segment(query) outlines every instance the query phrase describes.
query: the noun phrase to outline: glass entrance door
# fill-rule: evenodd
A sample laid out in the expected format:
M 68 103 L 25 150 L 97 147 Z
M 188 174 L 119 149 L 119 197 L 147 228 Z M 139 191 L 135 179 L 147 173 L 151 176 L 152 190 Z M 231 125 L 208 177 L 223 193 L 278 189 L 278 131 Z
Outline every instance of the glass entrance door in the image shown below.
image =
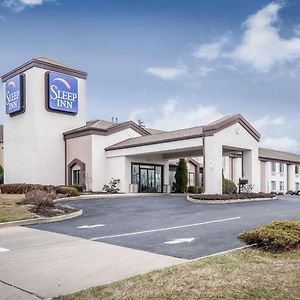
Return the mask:
M 163 173 L 163 167 L 159 165 L 152 165 L 136 164 L 132 164 L 132 183 L 137 184 L 139 188 L 139 192 L 145 193 L 149 192 L 150 193 L 161 193 L 162 191 Z
M 154 169 L 147 169 L 141 168 L 140 171 L 141 177 L 140 188 L 140 192 L 157 192 L 157 190 L 155 188 L 155 174 Z

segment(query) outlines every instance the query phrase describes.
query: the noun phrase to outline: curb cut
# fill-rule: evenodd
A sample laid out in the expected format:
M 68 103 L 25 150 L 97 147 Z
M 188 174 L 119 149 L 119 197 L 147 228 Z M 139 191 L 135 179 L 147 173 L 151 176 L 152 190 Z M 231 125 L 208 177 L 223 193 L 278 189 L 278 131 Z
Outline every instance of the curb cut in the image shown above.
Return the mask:
M 252 202 L 267 201 L 276 200 L 277 198 L 278 197 L 268 198 L 263 198 L 245 199 L 241 199 L 223 200 L 206 200 L 196 199 L 189 196 L 187 196 L 187 200 L 190 202 L 201 204 L 223 204 L 242 203 L 247 203 Z
M 57 216 L 51 217 L 41 217 L 34 219 L 25 220 L 6 222 L 0 223 L 0 229 L 9 227 L 18 226 L 28 225 L 41 224 L 49 223 L 61 221 L 71 219 L 82 215 L 83 210 L 79 210 L 79 211 L 74 212 L 64 215 Z

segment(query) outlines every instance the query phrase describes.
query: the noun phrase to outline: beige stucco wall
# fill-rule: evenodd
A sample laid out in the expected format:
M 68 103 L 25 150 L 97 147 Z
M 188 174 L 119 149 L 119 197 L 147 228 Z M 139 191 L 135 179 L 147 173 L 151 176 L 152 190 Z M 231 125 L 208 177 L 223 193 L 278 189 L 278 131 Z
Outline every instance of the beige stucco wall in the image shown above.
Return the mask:
M 70 130 L 85 124 L 85 80 L 78 78 L 79 106 L 77 116 L 56 113 L 47 111 L 45 107 L 45 77 L 46 70 L 34 67 L 25 72 L 26 78 L 26 109 L 25 113 L 12 117 L 8 115 L 4 114 L 4 153 L 5 183 L 12 183 L 22 182 L 29 183 L 55 184 L 57 185 L 65 183 L 65 147 L 63 137 L 63 132 Z M 5 101 L 1 104 L 5 107 Z

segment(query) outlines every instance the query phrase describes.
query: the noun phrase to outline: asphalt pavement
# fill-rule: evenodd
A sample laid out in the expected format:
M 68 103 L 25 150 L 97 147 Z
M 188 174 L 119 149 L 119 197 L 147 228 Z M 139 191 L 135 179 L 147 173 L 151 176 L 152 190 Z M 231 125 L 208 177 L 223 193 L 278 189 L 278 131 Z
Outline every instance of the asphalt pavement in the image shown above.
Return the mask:
M 276 200 L 226 204 L 200 204 L 188 202 L 185 196 L 158 195 L 135 197 L 67 201 L 69 205 L 83 209 L 83 215 L 77 218 L 60 222 L 29 226 L 32 228 L 65 234 L 103 243 L 121 246 L 186 259 L 193 259 L 244 246 L 237 238 L 237 235 L 241 232 L 272 221 L 282 219 L 300 219 L 300 196 L 281 196 Z

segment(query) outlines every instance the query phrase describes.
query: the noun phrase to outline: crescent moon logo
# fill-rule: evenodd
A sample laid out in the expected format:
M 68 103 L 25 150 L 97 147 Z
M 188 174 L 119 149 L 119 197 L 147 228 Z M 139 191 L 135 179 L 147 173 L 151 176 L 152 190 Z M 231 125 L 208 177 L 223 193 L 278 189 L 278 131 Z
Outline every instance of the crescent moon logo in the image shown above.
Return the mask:
M 61 82 L 65 85 L 67 89 L 71 90 L 71 86 L 70 85 L 65 79 L 61 78 L 57 78 L 53 79 L 53 81 L 57 81 Z
M 16 88 L 16 86 L 15 82 L 11 81 L 7 84 L 7 87 L 13 86 L 11 87 Z

